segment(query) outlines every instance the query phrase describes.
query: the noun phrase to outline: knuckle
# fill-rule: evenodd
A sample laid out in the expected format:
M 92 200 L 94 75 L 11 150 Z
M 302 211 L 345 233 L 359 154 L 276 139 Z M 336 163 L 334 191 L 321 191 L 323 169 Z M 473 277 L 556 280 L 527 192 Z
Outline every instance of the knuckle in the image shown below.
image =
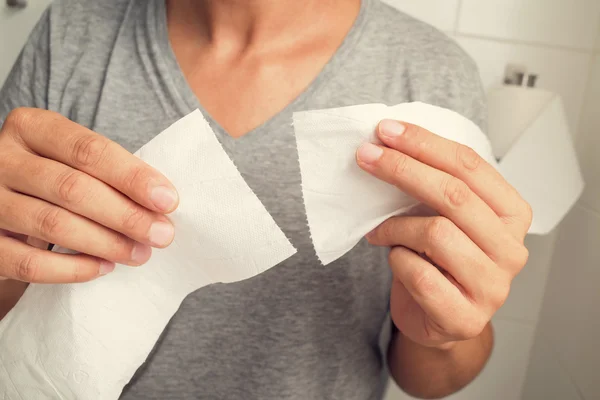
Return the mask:
M 518 243 L 516 243 L 513 249 L 507 253 L 507 258 L 508 258 L 507 262 L 511 271 L 515 270 L 519 271 L 526 265 L 529 258 L 529 250 L 524 246 Z
M 409 124 L 405 124 L 405 131 L 402 135 L 403 139 L 412 143 L 419 143 L 424 142 L 424 135 L 425 131 L 419 125 Z
M 123 184 L 125 190 L 130 192 L 134 192 L 136 187 L 138 186 L 140 182 L 146 182 L 150 179 L 150 175 L 147 169 L 142 166 L 135 166 L 127 173 L 124 179 Z
M 8 128 L 9 132 L 16 133 L 22 132 L 26 130 L 30 126 L 31 122 L 34 117 L 35 111 L 32 109 L 24 107 L 20 107 L 10 111 L 5 120 L 3 126 L 4 127 Z
M 532 207 L 529 203 L 524 201 L 523 210 L 523 217 L 528 227 L 530 226 L 533 220 L 533 211 Z
M 485 326 L 476 320 L 471 323 L 467 324 L 463 329 L 461 333 L 463 334 L 459 335 L 459 337 L 463 340 L 467 340 L 472 339 L 477 337 L 482 333 Z
M 32 251 L 30 251 L 23 256 L 18 262 L 16 268 L 15 275 L 17 279 L 26 282 L 35 282 L 40 266 L 40 257 Z
M 477 169 L 481 164 L 482 158 L 478 155 L 476 151 L 469 147 L 461 144 L 458 144 L 456 151 L 456 160 L 459 167 L 469 171 L 473 171 Z
M 83 202 L 87 195 L 87 190 L 83 173 L 76 170 L 70 170 L 60 175 L 57 182 L 57 192 L 60 199 L 65 203 L 72 205 L 77 205 Z
M 521 268 L 522 268 L 526 265 L 529 260 L 529 256 L 530 254 L 528 249 L 524 246 L 519 246 L 520 250 L 520 254 L 518 255 L 519 259 L 517 265 Z
M 83 266 L 80 262 L 76 262 L 71 269 L 70 274 L 70 281 L 74 283 L 77 283 L 85 281 L 85 275 Z
M 69 265 L 69 271 L 65 275 L 65 283 L 78 283 L 87 282 L 99 276 L 99 261 L 91 261 L 84 258 L 75 257 Z
M 2 151 L 0 154 L 0 171 L 3 170 L 9 173 L 15 171 L 21 171 L 22 169 L 23 161 L 19 154 L 11 151 Z
M 484 329 L 487 324 L 487 320 L 481 316 L 477 315 L 467 319 L 459 326 L 454 329 L 454 333 L 451 335 L 460 340 L 468 340 L 477 337 L 482 333 Z
M 393 219 L 391 219 L 382 224 L 376 231 L 377 235 L 381 238 L 386 239 L 390 239 L 394 237 L 395 228 L 395 224 Z
M 401 179 L 406 173 L 408 169 L 408 157 L 402 154 L 398 153 L 393 165 L 392 172 L 392 176 L 397 179 Z
M 430 146 L 430 142 L 427 140 L 426 131 L 419 126 L 418 125 L 406 125 L 405 133 L 401 136 L 406 143 L 409 143 L 412 150 L 412 157 L 418 160 L 421 160 L 423 155 L 427 152 Z
M 134 231 L 138 229 L 143 225 L 145 218 L 145 212 L 141 208 L 134 206 L 130 206 L 125 212 L 122 217 L 122 227 L 129 231 Z
M 107 255 L 102 258 L 115 262 L 127 262 L 131 261 L 133 249 L 134 249 L 134 242 L 126 236 L 118 234 L 114 239 L 112 249 L 112 253 Z
M 43 208 L 38 214 L 37 219 L 37 229 L 40 234 L 45 238 L 50 239 L 60 237 L 62 228 L 61 217 L 62 212 L 60 208 L 51 206 Z
M 410 281 L 414 291 L 420 295 L 426 297 L 426 296 L 435 295 L 435 288 L 436 290 L 435 280 L 433 275 L 434 271 L 436 272 L 438 271 L 431 268 L 416 268 L 410 275 Z
M 72 155 L 74 164 L 81 167 L 93 167 L 99 164 L 105 156 L 108 145 L 108 141 L 104 138 L 98 135 L 87 135 L 82 135 L 76 138 L 73 144 Z
M 425 242 L 430 245 L 435 245 L 444 241 L 451 235 L 454 228 L 454 224 L 448 219 L 444 217 L 439 216 L 431 218 L 426 228 L 425 235 Z
M 499 309 L 505 302 L 508 297 L 510 290 L 510 284 L 501 283 L 496 285 L 494 289 L 490 294 L 490 300 L 491 306 L 494 311 Z
M 449 207 L 456 208 L 460 207 L 466 204 L 470 198 L 471 192 L 470 188 L 462 181 L 456 178 L 452 177 L 448 177 L 443 180 L 442 185 L 442 190 L 444 201 Z

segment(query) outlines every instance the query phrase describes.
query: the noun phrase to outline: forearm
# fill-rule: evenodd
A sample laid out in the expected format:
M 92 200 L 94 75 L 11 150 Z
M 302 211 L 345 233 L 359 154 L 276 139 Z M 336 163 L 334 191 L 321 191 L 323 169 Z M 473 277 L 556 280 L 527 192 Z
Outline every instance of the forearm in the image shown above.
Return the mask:
M 482 333 L 476 338 L 467 341 L 455 343 L 452 347 L 443 350 L 425 347 L 413 342 L 396 330 L 392 338 L 388 351 L 388 360 L 390 372 L 399 386 L 410 395 L 420 398 L 431 399 L 442 398 L 456 392 L 471 382 L 483 368 L 489 357 L 493 346 L 493 332 L 491 324 L 488 324 Z
M 0 320 L 2 320 L 5 316 L 16 304 L 19 300 L 26 289 L 28 285 L 27 283 L 18 281 L 10 280 L 0 280 Z

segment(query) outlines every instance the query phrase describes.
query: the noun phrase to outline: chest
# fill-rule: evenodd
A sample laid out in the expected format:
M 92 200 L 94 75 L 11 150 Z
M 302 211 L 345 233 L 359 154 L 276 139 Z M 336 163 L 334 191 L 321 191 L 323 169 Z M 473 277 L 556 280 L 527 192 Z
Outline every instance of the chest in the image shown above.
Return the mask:
M 182 69 L 188 80 L 190 87 L 205 109 L 224 129 L 228 134 L 234 137 L 240 137 L 264 123 L 282 110 L 303 92 L 318 73 L 318 69 L 301 60 L 296 63 L 290 62 L 275 63 L 258 60 L 252 61 L 246 60 L 232 65 L 217 66 L 208 64 L 193 68 L 192 64 L 182 63 Z
M 313 43 L 288 49 L 282 52 L 252 52 L 229 55 L 220 54 L 217 50 L 193 47 L 185 35 L 178 35 L 172 41 L 172 47 L 186 81 L 194 95 L 205 110 L 230 136 L 238 138 L 267 122 L 288 106 L 306 90 L 317 77 L 335 51 L 335 47 Z

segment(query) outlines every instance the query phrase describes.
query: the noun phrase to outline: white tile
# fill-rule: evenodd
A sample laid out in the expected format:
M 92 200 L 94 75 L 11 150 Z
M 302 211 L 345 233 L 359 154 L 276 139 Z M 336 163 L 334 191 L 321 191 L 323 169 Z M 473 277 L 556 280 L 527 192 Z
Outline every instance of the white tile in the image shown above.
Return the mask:
M 574 382 L 571 379 L 567 371 L 561 365 L 554 350 L 543 336 L 538 332 L 535 338 L 525 381 L 523 388 L 522 400 L 585 400 L 580 397 Z
M 497 318 L 494 320 L 495 334 L 495 347 L 491 358 L 479 377 L 462 391 L 446 399 L 448 400 L 497 400 L 520 399 L 522 386 L 524 382 L 535 330 L 533 325 L 504 320 Z
M 458 35 L 457 41 L 475 60 L 479 67 L 484 86 L 488 88 L 502 84 L 506 65 L 511 64 L 517 64 L 526 66 L 530 72 L 539 75 L 538 87 L 558 93 L 562 96 L 569 121 L 572 130 L 576 132 L 578 124 L 590 66 L 591 54 L 579 52 L 525 45 L 503 43 L 495 41 L 462 37 Z
M 0 8 L 0 85 L 1 87 L 8 74 L 22 47 L 25 43 L 30 32 L 46 7 L 50 4 L 50 0 L 38 0 L 34 1 L 29 1 L 27 7 L 23 9 L 12 9 L 3 5 Z
M 525 378 L 531 348 L 533 344 L 534 329 L 533 325 L 499 319 L 495 319 L 494 323 L 495 331 L 495 347 L 491 358 L 479 377 L 471 384 L 460 392 L 446 398 L 448 400 L 517 400 L 521 398 L 521 388 Z M 404 400 L 413 399 L 396 387 L 391 381 L 385 399 L 386 400 Z
M 599 157 L 600 145 L 600 55 L 595 57 L 591 81 L 588 83 L 588 90 L 583 109 L 580 127 L 580 135 L 578 139 L 578 145 L 581 165 L 586 185 L 581 201 L 589 207 L 600 212 L 600 157 Z
M 525 244 L 530 253 L 528 263 L 522 271 L 513 281 L 510 294 L 504 305 L 497 313 L 497 317 L 521 320 L 530 322 L 535 324 L 538 321 L 542 306 L 547 278 L 550 271 L 551 260 L 554 246 L 557 236 L 557 232 L 556 231 L 544 236 L 531 235 L 527 236 Z
M 454 30 L 457 14 L 458 0 L 381 0 L 384 2 L 414 17 L 430 24 L 443 31 L 449 32 Z
M 499 38 L 541 43 L 576 48 L 593 49 L 600 20 L 600 2 L 596 0 L 463 0 L 458 25 L 458 32 Z
M 576 206 L 561 225 L 553 259 L 551 273 L 548 280 L 545 299 L 538 328 L 556 351 L 562 364 L 567 369 L 586 399 L 597 399 L 600 392 L 600 380 L 598 380 L 598 367 L 600 363 L 600 349 L 598 341 L 600 335 L 600 216 Z

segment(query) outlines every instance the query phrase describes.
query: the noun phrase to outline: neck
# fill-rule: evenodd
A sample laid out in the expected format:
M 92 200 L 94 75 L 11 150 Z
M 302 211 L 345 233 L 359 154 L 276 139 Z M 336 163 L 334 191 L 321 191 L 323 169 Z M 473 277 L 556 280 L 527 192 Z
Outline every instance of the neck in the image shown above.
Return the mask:
M 264 50 L 272 45 L 283 45 L 290 40 L 310 39 L 311 33 L 339 25 L 338 21 L 354 20 L 360 5 L 360 0 L 167 0 L 168 19 L 170 26 L 180 26 L 179 33 L 193 37 L 198 45 L 224 48 L 227 53 L 240 53 L 255 47 Z

